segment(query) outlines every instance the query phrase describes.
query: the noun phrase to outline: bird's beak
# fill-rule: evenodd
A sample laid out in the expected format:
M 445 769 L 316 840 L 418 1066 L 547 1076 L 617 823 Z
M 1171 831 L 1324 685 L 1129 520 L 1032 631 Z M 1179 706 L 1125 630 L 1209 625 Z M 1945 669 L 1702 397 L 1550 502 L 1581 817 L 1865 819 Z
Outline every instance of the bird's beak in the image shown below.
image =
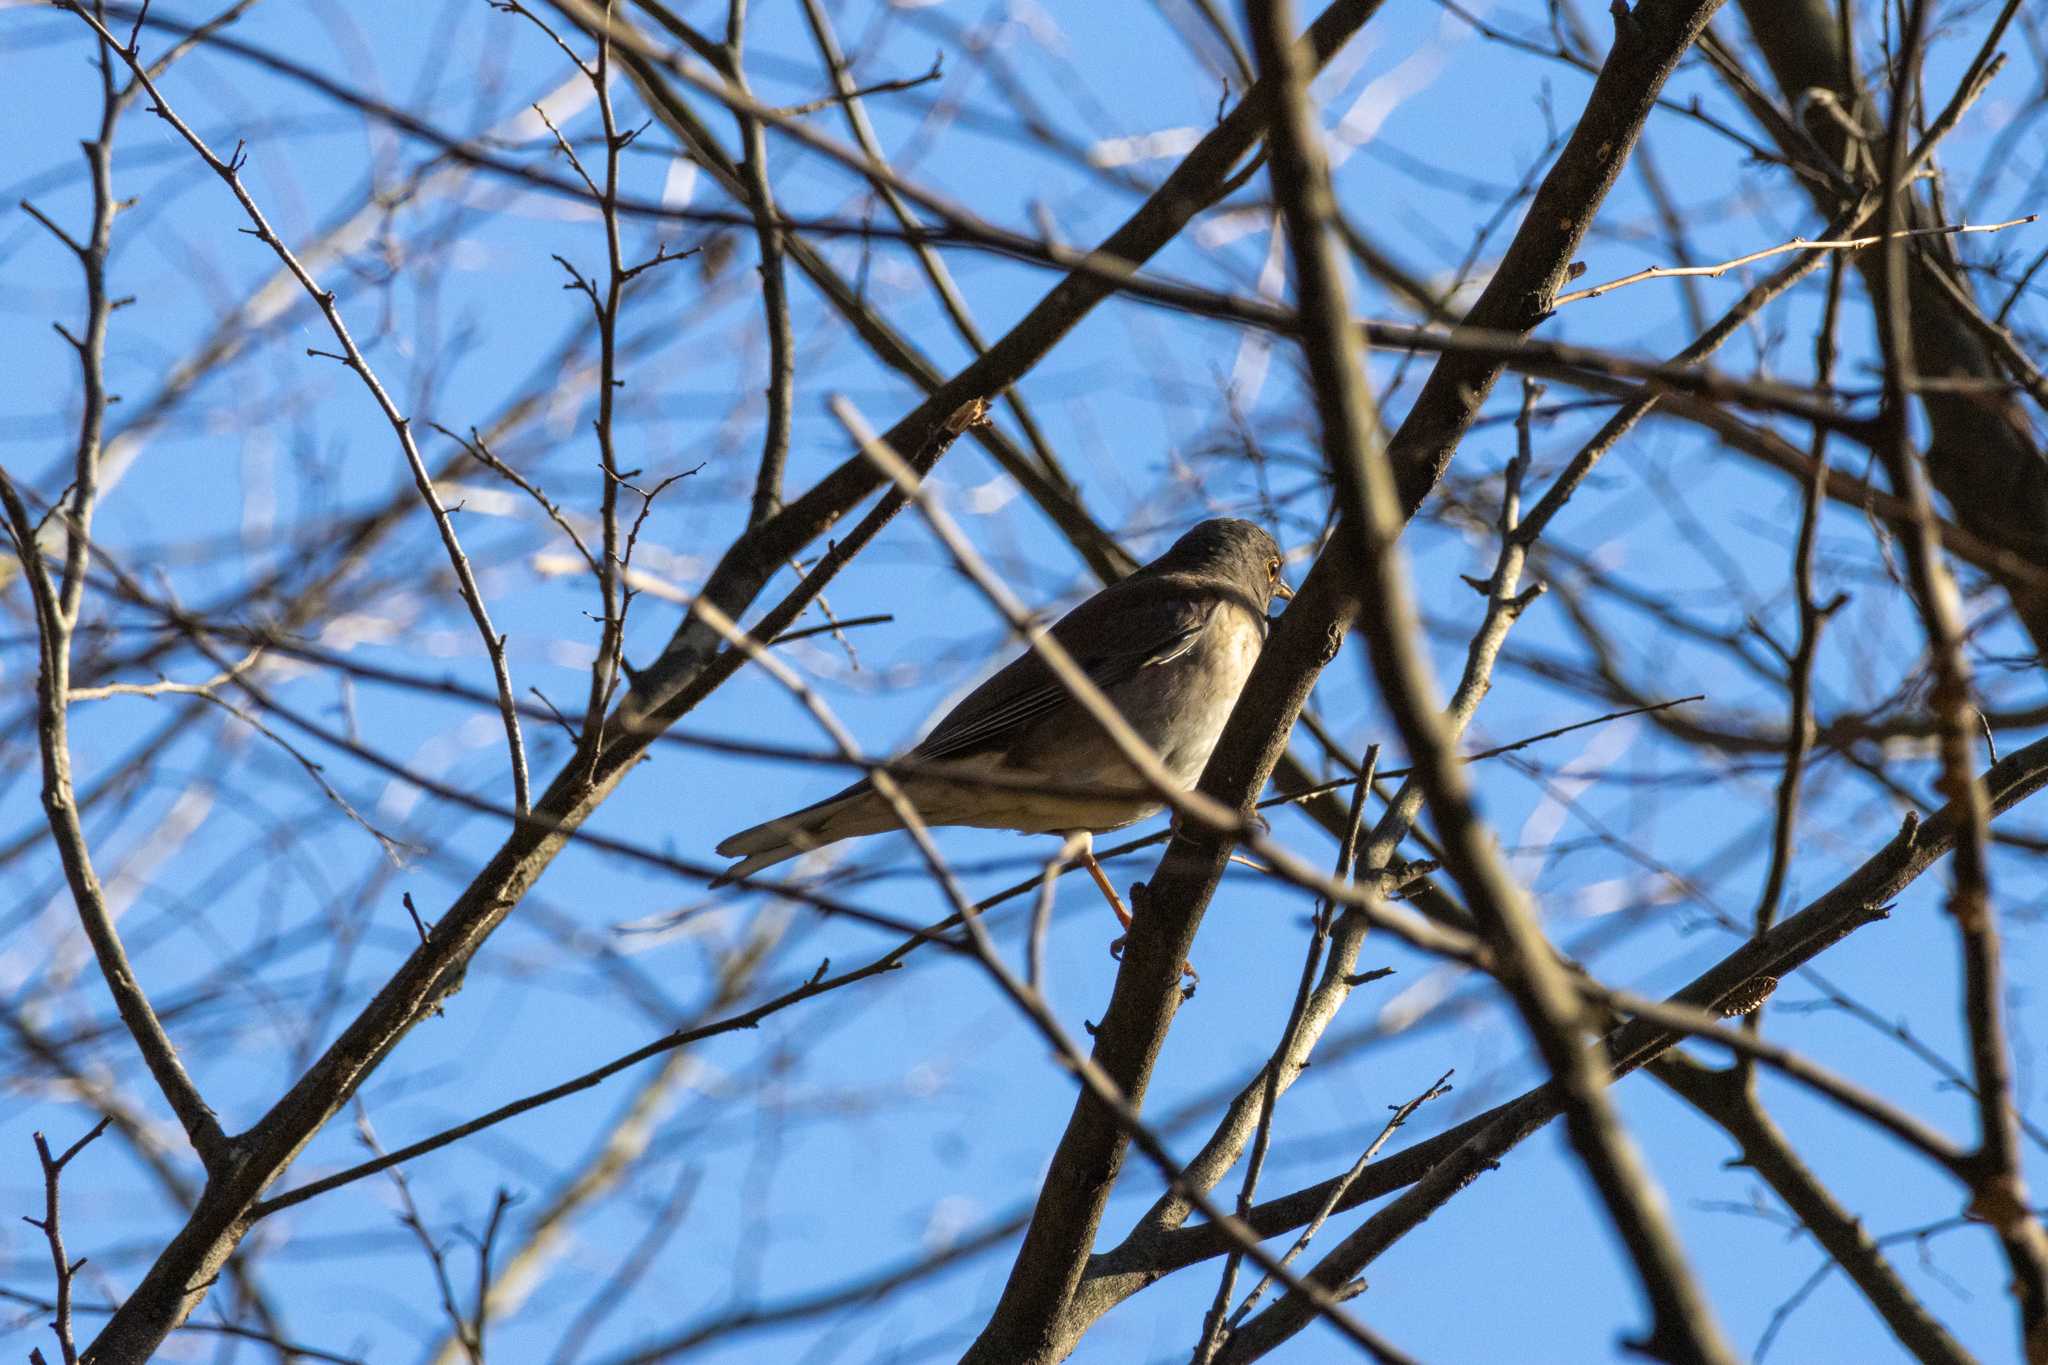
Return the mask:
M 1283 581 L 1277 581 L 1273 590 L 1273 595 L 1281 600 L 1290 601 L 1294 598 L 1294 591 Z

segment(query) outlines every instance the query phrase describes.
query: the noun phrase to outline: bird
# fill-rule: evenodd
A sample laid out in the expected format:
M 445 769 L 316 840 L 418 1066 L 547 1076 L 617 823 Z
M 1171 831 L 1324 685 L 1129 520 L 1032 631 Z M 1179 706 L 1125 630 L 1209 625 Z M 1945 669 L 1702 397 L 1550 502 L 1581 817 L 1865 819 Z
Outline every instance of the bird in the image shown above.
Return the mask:
M 1049 630 L 1185 790 L 1198 779 L 1265 642 L 1273 599 L 1291 600 L 1278 544 L 1263 528 L 1243 519 L 1214 518 L 1192 527 L 1163 554 L 1074 607 Z M 969 826 L 1064 836 L 1127 929 L 1130 916 L 1092 854 L 1092 836 L 1150 818 L 1166 805 L 1036 651 L 1026 648 L 955 705 L 893 769 L 901 791 L 926 825 Z M 890 803 L 865 778 L 822 800 L 733 834 L 715 847 L 720 856 L 739 859 L 711 884 L 722 886 L 819 847 L 904 827 Z

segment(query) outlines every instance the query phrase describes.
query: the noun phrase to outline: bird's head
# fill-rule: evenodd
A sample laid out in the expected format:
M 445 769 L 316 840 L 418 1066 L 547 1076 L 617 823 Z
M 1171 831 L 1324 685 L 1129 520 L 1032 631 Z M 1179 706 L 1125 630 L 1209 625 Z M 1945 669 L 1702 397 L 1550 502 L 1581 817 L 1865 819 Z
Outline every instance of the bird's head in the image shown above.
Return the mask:
M 1282 558 L 1279 546 L 1267 532 L 1252 522 L 1234 518 L 1216 518 L 1202 522 L 1187 532 L 1147 568 L 1158 572 L 1223 577 L 1231 587 L 1255 604 L 1263 616 L 1275 596 L 1289 600 L 1293 594 L 1281 578 Z

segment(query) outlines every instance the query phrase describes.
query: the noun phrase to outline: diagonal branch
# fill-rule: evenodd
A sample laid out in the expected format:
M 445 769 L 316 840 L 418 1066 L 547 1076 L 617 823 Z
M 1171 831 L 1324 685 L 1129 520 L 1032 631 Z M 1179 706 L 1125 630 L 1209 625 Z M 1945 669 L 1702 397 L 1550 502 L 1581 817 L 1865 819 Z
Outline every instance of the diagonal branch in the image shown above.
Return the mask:
M 1759 1101 L 1745 1068 L 1714 1070 L 1675 1051 L 1651 1064 L 1651 1072 L 1666 1086 L 1723 1129 L 1740 1148 L 1740 1161 L 1756 1172 L 1798 1218 L 1830 1258 L 1837 1264 L 1916 1359 L 1936 1365 L 1967 1365 L 1972 1359 L 1919 1300 L 1882 1254 L 1876 1240 L 1812 1173 Z
M 557 776 L 435 924 L 435 929 L 245 1138 L 244 1159 L 209 1183 L 186 1221 L 91 1348 L 101 1361 L 144 1359 L 191 1313 L 248 1229 L 247 1210 L 415 1025 L 460 984 L 469 960 L 517 905 L 555 856 L 646 752 L 656 735 L 732 675 L 744 658 L 693 615 L 617 707 L 611 742 L 595 766 L 577 764 Z M 969 400 L 1002 391 L 1042 359 L 1089 311 L 1116 291 L 1098 270 L 1066 275 L 1018 324 L 895 425 L 884 439 L 926 472 L 953 442 L 944 422 Z M 787 561 L 881 485 L 881 477 L 864 457 L 855 454 L 769 520 L 744 530 L 709 575 L 701 597 L 729 618 L 737 620 Z M 1189 154 L 1099 250 L 1136 266 L 1154 254 L 1214 198 L 1263 131 L 1271 94 L 1254 88 Z M 1326 61 L 1372 14 L 1372 0 L 1337 0 L 1310 30 L 1316 61 Z M 850 535 L 813 570 L 792 598 L 795 614 L 851 557 Z M 883 499 L 863 522 L 863 545 L 902 504 L 894 497 Z M 760 638 L 771 638 L 791 623 L 756 625 Z
M 1329 175 L 1297 71 L 1275 117 L 1271 161 L 1276 196 L 1283 206 L 1295 268 L 1302 334 L 1327 460 L 1338 489 L 1340 514 L 1356 539 L 1360 618 L 1379 690 L 1404 739 L 1437 829 L 1444 861 L 1496 956 L 1494 973 L 1515 1005 L 1563 1097 L 1568 1134 L 1633 1259 L 1652 1306 L 1652 1333 L 1639 1349 L 1656 1358 L 1674 1362 L 1734 1361 L 1669 1221 L 1663 1200 L 1605 1092 L 1606 1068 L 1578 1042 L 1582 1016 L 1575 990 L 1479 813 L 1450 728 L 1444 724 L 1397 541 L 1405 520 L 1378 428 L 1357 331 L 1351 325 L 1341 259 L 1328 226 L 1335 213 Z M 1263 68 L 1286 70 L 1287 0 L 1254 6 L 1254 35 Z M 1223 1351 L 1224 1362 L 1255 1359 L 1248 1333 Z
M 1719 0 L 1654 0 L 1638 6 L 1626 40 L 1611 51 L 1574 132 L 1540 187 L 1511 246 L 1467 321 L 1519 335 L 1539 324 L 1606 192 L 1618 176 L 1665 81 Z M 1082 1096 L 1052 1157 L 1032 1221 L 996 1311 L 967 1357 L 980 1362 L 1056 1359 L 1068 1352 L 1092 1317 L 1077 1296 L 1103 1212 L 1126 1153 L 1124 1132 L 1107 1110 Z M 1333 657 L 1360 610 L 1347 536 L 1341 535 L 1320 556 L 1272 633 L 1203 776 L 1200 789 L 1239 809 L 1250 807 L 1284 752 L 1289 731 L 1320 671 Z M 1231 842 L 1185 827 L 1169 846 L 1150 885 L 1149 907 L 1127 951 L 1096 1038 L 1095 1057 L 1133 1106 L 1141 1103 L 1179 1002 L 1179 974 L 1232 848 Z M 1389 447 L 1403 509 L 1411 516 L 1441 475 L 1504 367 L 1501 358 L 1449 353 L 1439 361 Z
M 1922 822 L 1909 817 L 1893 840 L 1814 901 L 1713 965 L 1670 998 L 1674 1004 L 1716 1013 L 1737 1012 L 1768 987 L 1862 927 L 1886 918 L 1890 903 L 1957 845 L 1967 822 L 1959 805 L 1952 801 Z M 1338 1203 L 1340 1212 L 1428 1179 L 1434 1188 L 1396 1212 L 1402 1201 L 1381 1212 L 1391 1223 L 1375 1233 L 1379 1250 L 1420 1223 L 1457 1190 L 1562 1111 L 1557 1088 L 1546 1083 L 1370 1166 Z M 1124 1297 L 1177 1268 L 1227 1252 L 1229 1246 L 1204 1227 L 1192 1226 L 1168 1234 L 1142 1247 L 1121 1248 L 1091 1263 L 1088 1277 L 1094 1292 Z M 2006 756 L 1980 776 L 1993 814 L 2005 812 L 2048 787 L 2048 740 L 2040 740 Z M 1618 1078 L 1662 1055 L 1685 1036 L 1659 1021 L 1642 1017 L 1621 1026 L 1604 1039 L 1604 1051 Z M 1314 1216 L 1335 1182 L 1327 1181 L 1260 1204 L 1244 1217 L 1256 1232 L 1269 1237 L 1300 1226 Z

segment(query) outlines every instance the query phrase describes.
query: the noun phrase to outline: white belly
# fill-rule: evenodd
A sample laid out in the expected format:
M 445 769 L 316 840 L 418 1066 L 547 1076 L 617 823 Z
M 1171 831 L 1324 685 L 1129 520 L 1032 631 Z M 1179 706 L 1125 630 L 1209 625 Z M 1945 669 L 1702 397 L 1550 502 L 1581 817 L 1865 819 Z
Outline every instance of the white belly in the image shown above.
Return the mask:
M 1203 634 L 1195 649 L 1174 664 L 1195 664 L 1186 670 L 1174 668 L 1174 697 L 1170 709 L 1177 719 L 1171 727 L 1154 725 L 1145 737 L 1158 749 L 1166 765 L 1184 787 L 1192 786 L 1205 766 L 1264 644 L 1264 626 L 1243 609 L 1225 604 Z M 1198 676 L 1207 685 L 1191 686 Z

